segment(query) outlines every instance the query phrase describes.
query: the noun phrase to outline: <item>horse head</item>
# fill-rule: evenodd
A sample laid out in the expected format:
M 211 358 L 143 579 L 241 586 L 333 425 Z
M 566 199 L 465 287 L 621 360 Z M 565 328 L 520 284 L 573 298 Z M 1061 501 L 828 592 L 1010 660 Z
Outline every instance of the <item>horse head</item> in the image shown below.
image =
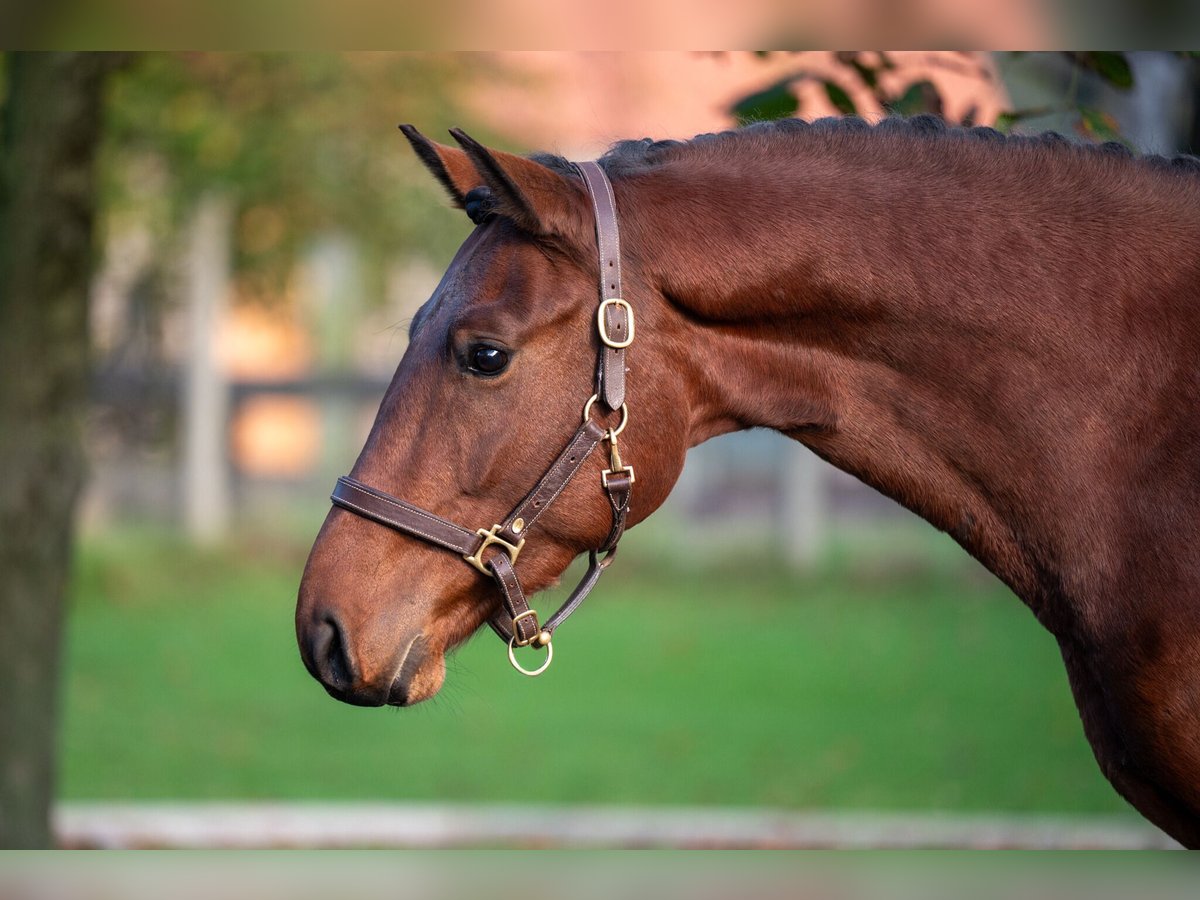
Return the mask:
M 580 424 L 585 402 L 596 392 L 597 356 L 603 352 L 597 321 L 600 263 L 592 204 L 583 178 L 563 168 L 486 148 L 459 131 L 452 132 L 461 147 L 439 146 L 405 125 L 404 130 L 421 160 L 475 224 L 436 289 L 411 322 L 410 339 L 348 482 L 365 504 L 377 492 L 428 513 L 471 531 L 501 522 L 553 465 Z M 477 570 L 459 554 L 421 539 L 420 528 L 404 533 L 357 514 L 355 502 L 332 508 L 317 537 L 302 577 L 296 614 L 297 638 L 306 667 L 337 698 L 358 705 L 410 705 L 435 695 L 445 679 L 445 655 L 498 613 L 502 597 L 485 556 L 504 553 L 503 546 L 479 547 Z M 669 360 L 683 351 L 647 272 L 629 252 L 622 264 L 625 289 L 637 308 L 638 345 L 621 355 L 633 423 L 620 437 L 620 452 L 637 465 L 629 525 L 645 517 L 665 499 L 681 468 L 687 445 L 687 382 Z M 519 561 L 507 558 L 530 593 L 554 583 L 577 554 L 604 546 L 614 515 L 601 484 L 614 453 L 592 453 L 522 537 Z M 599 402 L 590 416 L 611 435 L 623 413 Z M 617 187 L 615 202 L 633 203 Z M 622 228 L 634 220 L 621 210 Z M 637 243 L 631 225 L 624 236 Z

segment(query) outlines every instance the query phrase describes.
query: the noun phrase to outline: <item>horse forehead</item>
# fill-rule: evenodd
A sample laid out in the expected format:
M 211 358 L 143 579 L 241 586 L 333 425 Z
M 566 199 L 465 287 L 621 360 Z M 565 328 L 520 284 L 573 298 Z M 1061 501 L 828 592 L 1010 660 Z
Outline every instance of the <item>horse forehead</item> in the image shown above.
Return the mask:
M 488 271 L 491 254 L 486 242 L 491 224 L 476 227 L 459 248 L 430 297 L 417 311 L 413 318 L 413 330 L 409 338 L 414 338 L 430 320 L 443 317 L 445 313 L 454 313 L 480 291 L 482 275 Z
M 486 226 L 477 230 L 483 232 L 472 246 L 464 245 L 446 273 L 422 315 L 436 315 L 448 324 L 461 314 L 477 309 L 503 313 L 507 311 L 523 318 L 546 311 L 532 308 L 544 306 L 546 302 L 562 296 L 562 291 L 557 289 L 563 280 L 563 273 L 533 241 L 513 229 L 498 228 L 492 231 Z

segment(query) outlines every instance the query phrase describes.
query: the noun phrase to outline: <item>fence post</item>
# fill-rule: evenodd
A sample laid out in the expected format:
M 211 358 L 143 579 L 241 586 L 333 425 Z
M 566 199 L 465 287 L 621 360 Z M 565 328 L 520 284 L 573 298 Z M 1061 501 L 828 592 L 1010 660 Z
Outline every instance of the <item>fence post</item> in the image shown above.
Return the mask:
M 823 489 L 822 463 L 818 457 L 800 443 L 789 440 L 784 456 L 781 486 L 780 529 L 784 555 L 789 564 L 797 568 L 808 567 L 817 560 L 824 546 L 826 527 L 826 507 Z
M 229 527 L 230 510 L 227 427 L 229 399 L 227 382 L 219 358 L 218 340 L 229 300 L 231 239 L 234 206 L 225 195 L 208 194 L 199 201 L 188 230 L 184 266 L 186 313 L 186 343 L 183 386 L 183 467 L 182 476 L 183 514 L 185 532 L 192 541 L 203 543 L 219 539 Z
M 354 367 L 354 337 L 363 291 L 363 281 L 358 247 L 346 234 L 334 232 L 322 235 L 311 245 L 306 255 L 304 292 L 317 340 L 316 364 L 322 375 L 335 378 L 347 376 Z M 358 400 L 344 391 L 332 390 L 319 397 L 321 426 L 320 477 L 323 485 L 331 483 L 332 479 L 349 471 L 362 438 L 357 420 Z

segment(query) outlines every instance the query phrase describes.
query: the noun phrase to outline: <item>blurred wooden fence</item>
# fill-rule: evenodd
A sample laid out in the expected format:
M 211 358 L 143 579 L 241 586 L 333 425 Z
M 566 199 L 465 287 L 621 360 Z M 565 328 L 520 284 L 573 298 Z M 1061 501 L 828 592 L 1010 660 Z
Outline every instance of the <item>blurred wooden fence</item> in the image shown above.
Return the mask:
M 1107 817 L 1085 818 L 915 812 L 800 812 L 764 809 L 660 808 L 299 803 L 213 804 L 151 804 L 70 803 L 59 806 L 55 822 L 60 845 L 78 848 L 444 848 L 450 847 L 896 849 L 939 848 L 996 849 L 1169 849 L 1179 845 L 1152 826 L 1135 819 Z

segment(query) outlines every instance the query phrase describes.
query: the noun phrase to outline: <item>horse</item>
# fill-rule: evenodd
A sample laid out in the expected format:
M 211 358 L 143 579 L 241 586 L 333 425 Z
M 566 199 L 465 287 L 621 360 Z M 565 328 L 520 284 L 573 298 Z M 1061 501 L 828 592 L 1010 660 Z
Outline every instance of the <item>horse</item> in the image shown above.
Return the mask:
M 453 129 L 457 146 L 441 145 L 402 125 L 418 157 L 476 225 L 411 325 L 410 339 L 365 445 L 315 540 L 300 586 L 295 627 L 304 664 L 334 697 L 353 704 L 406 706 L 433 697 L 445 679 L 445 654 L 487 622 L 514 646 L 548 646 L 551 634 L 523 597 L 555 582 L 575 556 L 590 551 L 593 585 L 618 527 L 635 526 L 663 503 L 682 469 L 687 449 L 722 433 L 755 427 L 775 429 L 896 500 L 948 534 L 1010 587 L 1058 642 L 1087 740 L 1105 777 L 1143 815 L 1188 847 L 1200 846 L 1200 260 L 1200 162 L 1134 155 L 1119 144 L 1080 146 L 1055 135 L 1022 137 L 916 119 L 785 121 L 679 141 L 622 141 L 587 169 L 550 154 L 527 157 L 491 149 Z

